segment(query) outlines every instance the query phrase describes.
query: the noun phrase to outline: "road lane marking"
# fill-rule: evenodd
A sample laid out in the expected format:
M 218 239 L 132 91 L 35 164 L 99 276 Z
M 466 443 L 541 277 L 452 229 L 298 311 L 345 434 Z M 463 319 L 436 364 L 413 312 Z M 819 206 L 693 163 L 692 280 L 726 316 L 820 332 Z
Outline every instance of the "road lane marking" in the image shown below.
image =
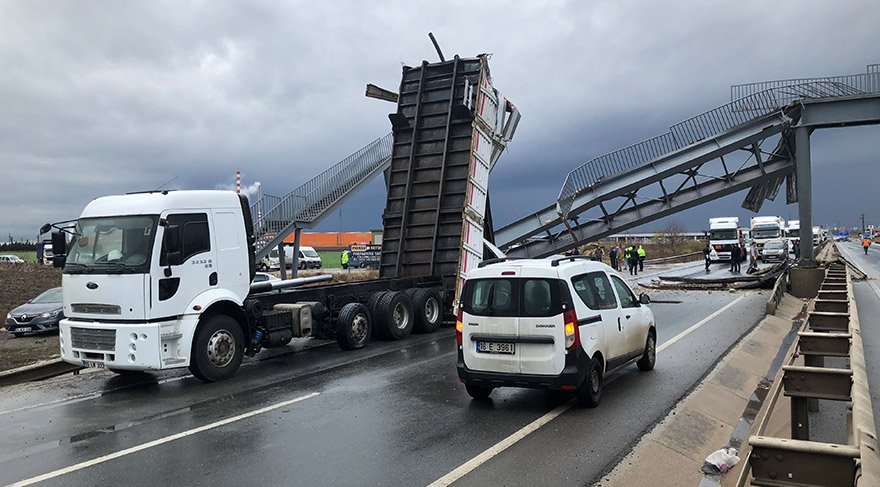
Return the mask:
M 539 428 L 557 417 L 572 407 L 573 402 L 570 400 L 544 415 L 502 440 L 483 452 L 444 476 L 430 484 L 428 487 L 444 487 L 449 485 L 524 438 Z
M 10 487 L 21 487 L 30 485 L 57 477 L 93 466 L 118 458 L 161 445 L 202 432 L 249 418 L 318 396 L 321 393 L 315 392 L 258 409 L 199 427 L 145 443 L 64 468 L 58 470 L 10 484 Z
M 525 426 L 442 477 L 431 483 L 428 487 L 444 487 L 448 486 L 535 431 L 570 409 L 574 404 L 573 400 L 568 401 Z M 732 307 L 741 300 L 745 298 L 744 294 L 672 338 L 656 349 L 656 353 L 659 353 Z
M 690 327 L 664 343 L 659 347 L 657 348 L 656 353 L 659 353 L 680 340 L 727 310 L 746 297 L 743 295 L 728 304 Z

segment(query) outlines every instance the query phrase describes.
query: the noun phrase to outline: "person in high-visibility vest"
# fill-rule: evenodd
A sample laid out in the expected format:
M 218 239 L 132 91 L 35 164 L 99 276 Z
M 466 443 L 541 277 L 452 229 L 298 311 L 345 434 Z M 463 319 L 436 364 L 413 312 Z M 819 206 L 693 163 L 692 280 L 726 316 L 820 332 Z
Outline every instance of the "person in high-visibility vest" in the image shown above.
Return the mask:
M 871 240 L 869 238 L 865 237 L 863 240 L 862 245 L 865 253 L 867 256 L 868 250 L 871 244 Z
M 341 256 L 341 264 L 343 269 L 348 269 L 349 265 L 349 254 L 348 250 L 343 250 Z
M 641 243 L 638 247 L 637 251 L 639 267 L 639 271 L 643 271 L 644 269 L 644 261 L 646 257 L 646 252 Z

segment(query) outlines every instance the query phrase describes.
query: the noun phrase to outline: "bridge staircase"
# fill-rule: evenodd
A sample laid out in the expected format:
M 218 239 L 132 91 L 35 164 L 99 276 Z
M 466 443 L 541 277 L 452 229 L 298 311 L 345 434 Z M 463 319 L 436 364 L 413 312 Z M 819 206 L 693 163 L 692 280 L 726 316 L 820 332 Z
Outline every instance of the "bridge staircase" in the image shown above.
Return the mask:
M 256 260 L 260 260 L 297 228 L 304 229 L 312 228 L 388 167 L 391 161 L 392 136 L 389 132 L 386 136 L 377 139 L 283 196 L 265 195 L 253 202 L 250 208 L 254 225 L 254 232 L 256 240 Z
M 805 103 L 816 100 L 843 101 L 861 97 L 876 98 L 880 93 L 880 65 L 869 65 L 866 73 L 834 77 L 788 80 L 738 85 L 731 87 L 731 102 L 671 126 L 664 134 L 592 159 L 569 173 L 554 203 L 495 231 L 495 244 L 512 257 L 542 257 L 560 253 L 575 247 L 652 221 L 730 194 L 751 188 L 743 203 L 744 208 L 758 212 L 764 200 L 775 199 L 782 184 L 786 182 L 787 202 L 797 202 L 794 128 L 798 123 Z

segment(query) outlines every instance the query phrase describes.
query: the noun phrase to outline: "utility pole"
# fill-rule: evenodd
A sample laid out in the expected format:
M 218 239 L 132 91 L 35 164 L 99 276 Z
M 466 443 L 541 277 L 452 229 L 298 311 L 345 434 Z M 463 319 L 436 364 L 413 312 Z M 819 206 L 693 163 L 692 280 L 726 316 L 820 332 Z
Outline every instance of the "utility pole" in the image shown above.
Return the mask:
M 864 235 L 866 231 L 865 221 L 865 217 L 863 212 L 861 215 L 861 224 L 862 234 Z

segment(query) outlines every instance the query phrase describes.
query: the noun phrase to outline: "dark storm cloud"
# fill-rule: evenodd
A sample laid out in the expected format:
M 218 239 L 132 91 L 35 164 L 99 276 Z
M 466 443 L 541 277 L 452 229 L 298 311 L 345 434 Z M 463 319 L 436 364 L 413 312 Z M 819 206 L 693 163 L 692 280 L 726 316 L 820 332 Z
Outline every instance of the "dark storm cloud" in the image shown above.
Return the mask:
M 391 129 L 386 115 L 394 106 L 362 97 L 364 84 L 370 81 L 396 91 L 402 62 L 412 65 L 436 58 L 425 33 L 435 32 L 447 56 L 493 52 L 491 67 L 496 86 L 522 110 L 524 117 L 516 137 L 492 177 L 495 220 L 502 224 L 553 202 L 567 171 L 593 157 L 662 132 L 671 124 L 726 102 L 730 83 L 859 72 L 876 59 L 880 10 L 874 2 L 736 2 L 726 6 L 715 2 L 402 2 L 398 3 L 328 2 L 0 2 L 0 159 L 8 185 L 0 195 L 0 232 L 29 237 L 43 221 L 75 217 L 86 202 L 99 195 L 154 188 L 175 177 L 172 188 L 213 188 L 231 184 L 235 169 L 240 169 L 246 185 L 262 180 L 264 191 L 281 195 Z M 837 134 L 813 143 L 816 174 L 825 170 L 824 149 L 849 169 L 841 172 L 839 190 L 862 188 L 859 176 L 876 162 L 876 127 L 836 142 Z M 379 226 L 385 190 L 376 180 L 342 209 L 342 226 L 351 229 Z M 817 220 L 826 221 L 853 213 L 842 200 L 815 196 Z M 738 197 L 678 216 L 691 228 L 702 228 L 703 213 L 738 208 Z M 865 211 L 880 215 L 878 202 L 865 200 Z M 323 226 L 338 230 L 341 220 L 334 215 Z

